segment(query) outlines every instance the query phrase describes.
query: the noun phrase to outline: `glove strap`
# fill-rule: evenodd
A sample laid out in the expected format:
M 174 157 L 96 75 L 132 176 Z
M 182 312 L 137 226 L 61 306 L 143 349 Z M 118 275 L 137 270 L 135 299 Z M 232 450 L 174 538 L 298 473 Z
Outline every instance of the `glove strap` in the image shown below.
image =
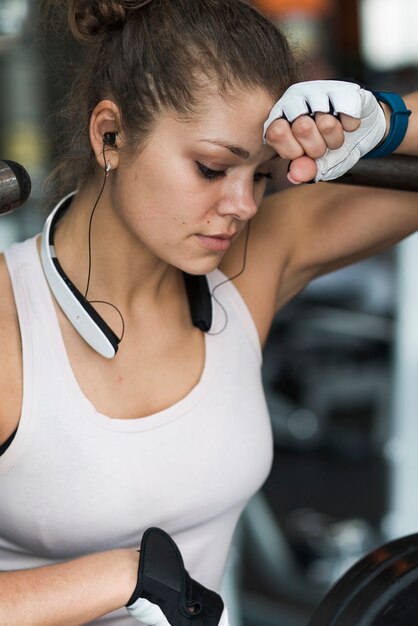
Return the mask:
M 146 624 L 165 624 L 175 626 L 220 626 L 228 623 L 224 603 L 219 595 L 191 579 L 185 568 L 182 556 L 179 549 L 173 539 L 164 530 L 157 528 L 150 528 L 145 531 L 141 543 L 138 578 L 136 587 L 126 606 L 128 610 L 139 601 L 141 604 L 135 617 L 140 621 Z M 155 621 L 147 622 L 144 618 L 143 610 L 147 611 L 150 607 L 160 615 Z
M 372 91 L 373 95 L 377 98 L 377 100 L 389 105 L 391 109 L 390 126 L 388 134 L 385 140 L 371 151 L 364 156 L 363 159 L 376 158 L 384 157 L 390 154 L 396 150 L 402 142 L 407 131 L 408 125 L 408 119 L 411 113 L 407 108 L 401 96 L 396 93 L 390 92 Z

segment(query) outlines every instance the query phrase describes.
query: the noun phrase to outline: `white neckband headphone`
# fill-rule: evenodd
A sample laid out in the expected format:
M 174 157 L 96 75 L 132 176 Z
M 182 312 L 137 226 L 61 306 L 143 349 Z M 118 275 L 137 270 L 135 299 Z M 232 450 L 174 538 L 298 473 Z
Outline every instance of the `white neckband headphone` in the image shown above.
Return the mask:
M 70 205 L 75 191 L 61 200 L 46 220 L 41 239 L 41 260 L 44 273 L 50 288 L 63 312 L 76 330 L 91 347 L 107 359 L 111 359 L 116 355 L 120 339 L 77 288 L 64 271 L 57 257 L 54 244 L 55 227 Z M 183 272 L 184 279 L 193 325 L 204 332 L 208 332 L 212 324 L 212 300 L 206 276 L 197 276 Z

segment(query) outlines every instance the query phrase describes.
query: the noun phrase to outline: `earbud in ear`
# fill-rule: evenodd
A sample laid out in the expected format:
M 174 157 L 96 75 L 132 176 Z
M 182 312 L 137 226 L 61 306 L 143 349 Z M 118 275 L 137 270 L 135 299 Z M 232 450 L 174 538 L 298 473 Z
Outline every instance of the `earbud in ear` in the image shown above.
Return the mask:
M 116 142 L 116 137 L 117 133 L 115 132 L 105 132 L 103 136 L 103 141 L 105 145 L 115 146 Z

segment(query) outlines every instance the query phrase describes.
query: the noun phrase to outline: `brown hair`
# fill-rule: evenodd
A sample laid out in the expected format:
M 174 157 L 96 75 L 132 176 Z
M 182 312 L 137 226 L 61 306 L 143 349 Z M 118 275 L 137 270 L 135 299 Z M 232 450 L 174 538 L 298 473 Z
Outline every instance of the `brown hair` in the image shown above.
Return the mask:
M 55 0 L 55 4 L 64 2 L 68 4 L 69 25 L 73 36 L 86 47 L 85 61 L 79 69 L 64 112 L 71 135 L 67 144 L 67 154 L 60 171 L 67 174 L 64 181 L 59 177 L 61 194 L 76 186 L 90 170 L 88 164 L 93 162 L 88 136 L 89 118 L 97 103 L 104 99 L 112 99 L 120 108 L 125 136 L 129 137 L 132 151 L 136 150 L 150 133 L 156 116 L 163 110 L 171 110 L 182 116 L 190 115 L 195 109 L 204 81 L 216 86 L 221 94 L 226 95 L 236 87 L 261 88 L 277 99 L 289 85 L 298 80 L 297 65 L 286 39 L 277 27 L 244 0 Z

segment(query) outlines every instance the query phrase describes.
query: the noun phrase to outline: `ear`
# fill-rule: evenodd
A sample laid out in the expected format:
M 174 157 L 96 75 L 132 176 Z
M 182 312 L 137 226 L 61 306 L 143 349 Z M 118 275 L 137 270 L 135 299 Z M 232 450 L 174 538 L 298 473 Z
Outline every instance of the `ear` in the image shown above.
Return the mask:
M 104 144 L 104 133 L 109 132 L 118 133 L 121 127 L 121 119 L 119 107 L 112 100 L 103 100 L 98 103 L 94 109 L 90 119 L 89 133 L 91 145 L 97 162 L 100 168 L 104 170 L 107 162 L 113 170 L 119 166 L 118 138 L 115 145 Z M 105 152 L 106 157 L 105 162 L 103 157 Z

